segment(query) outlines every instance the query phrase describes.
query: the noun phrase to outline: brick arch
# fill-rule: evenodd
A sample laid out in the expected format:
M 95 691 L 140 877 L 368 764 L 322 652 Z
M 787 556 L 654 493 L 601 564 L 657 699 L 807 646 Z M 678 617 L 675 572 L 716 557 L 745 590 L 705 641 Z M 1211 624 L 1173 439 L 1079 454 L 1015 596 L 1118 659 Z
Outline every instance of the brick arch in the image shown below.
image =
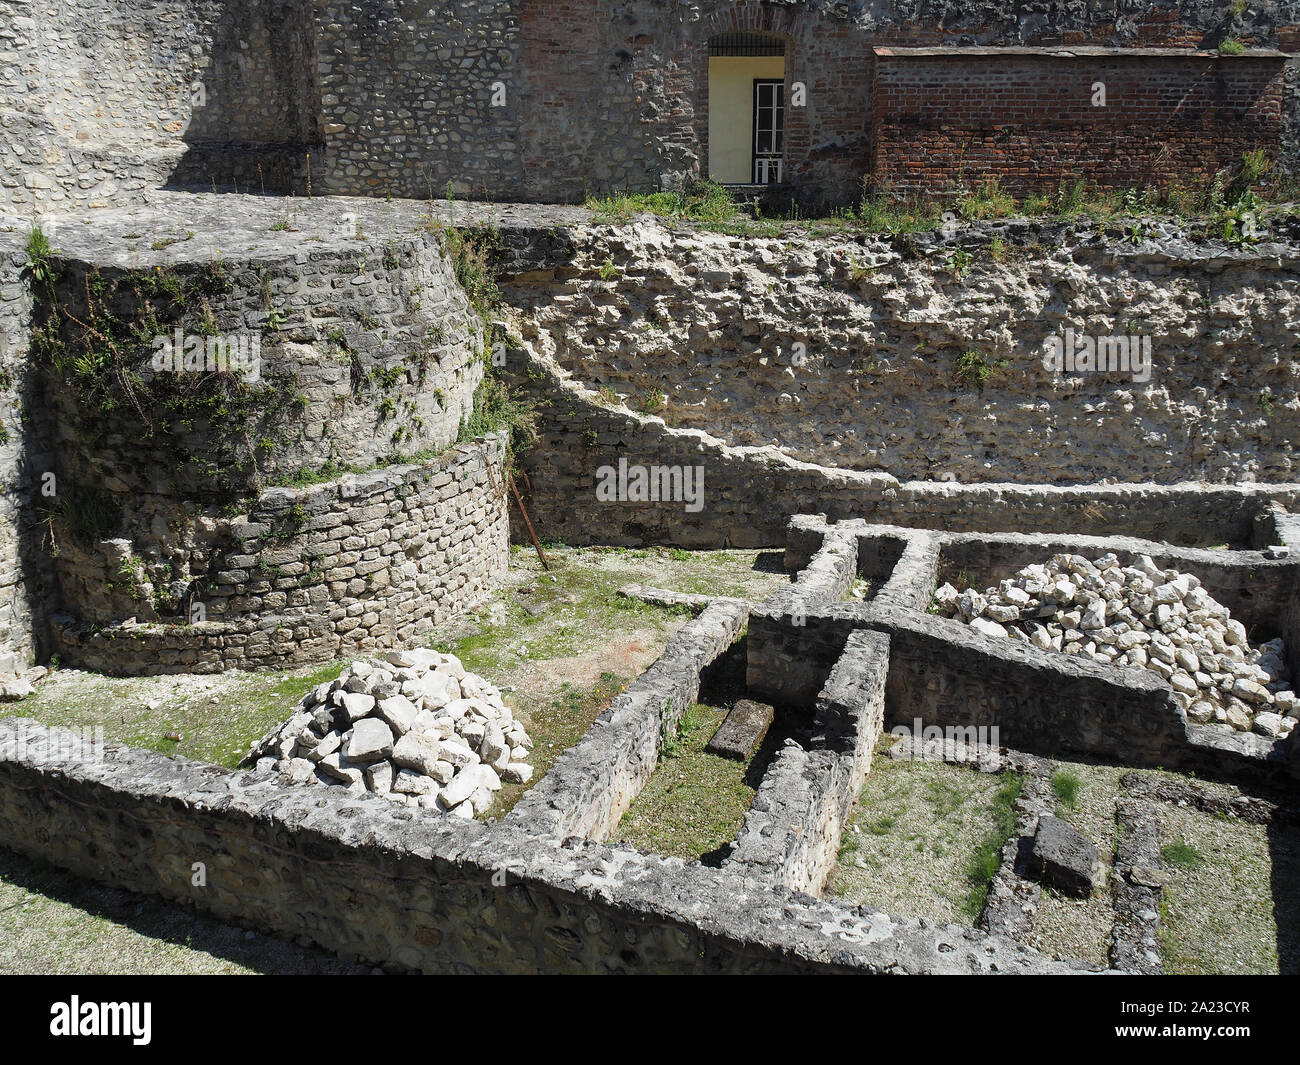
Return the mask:
M 800 12 L 796 7 L 776 7 L 758 0 L 743 0 L 722 10 L 710 13 L 702 22 L 706 37 L 711 37 L 719 33 L 740 31 L 769 33 L 789 37 Z

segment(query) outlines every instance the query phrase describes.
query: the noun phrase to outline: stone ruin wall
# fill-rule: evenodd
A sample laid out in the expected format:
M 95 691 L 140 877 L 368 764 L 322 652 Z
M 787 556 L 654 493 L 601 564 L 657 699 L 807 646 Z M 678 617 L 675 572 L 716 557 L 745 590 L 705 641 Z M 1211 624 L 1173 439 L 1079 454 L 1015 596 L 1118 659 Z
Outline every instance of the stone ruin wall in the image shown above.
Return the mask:
M 854 200 L 871 163 L 872 46 L 1142 46 L 1215 47 L 1230 31 L 1258 48 L 1296 49 L 1298 16 L 1293 3 L 1253 5 L 1235 24 L 1221 4 L 1125 4 L 1126 10 L 1093 10 L 1077 0 L 1047 6 L 992 0 L 954 13 L 939 3 L 901 0 L 885 8 L 856 0 L 625 3 L 620 0 L 452 0 L 435 10 L 414 2 L 254 0 L 5 0 L 0 9 L 0 206 L 25 219 L 78 205 L 100 207 L 138 202 L 161 185 L 306 192 L 308 177 L 317 193 L 427 198 L 447 192 L 505 201 L 574 202 L 595 191 L 676 187 L 707 172 L 707 42 L 711 34 L 739 29 L 780 33 L 791 39 L 788 77 L 810 85 L 809 106 L 791 110 L 787 134 L 802 198 L 810 205 Z M 1286 64 L 1282 150 L 1292 162 L 1300 145 L 1300 75 L 1293 60 Z M 975 78 L 988 66 L 975 56 L 958 61 Z M 1239 78 L 1230 58 L 1220 63 L 1233 86 Z M 506 90 L 504 106 L 491 103 L 497 82 Z M 198 107 L 190 88 L 197 80 L 204 88 Z M 1234 123 L 1213 119 L 1230 140 Z M 1267 141 L 1279 139 L 1274 120 Z
M 54 615 L 50 645 L 61 661 L 111 674 L 210 673 L 233 669 L 286 668 L 414 644 L 440 622 L 484 600 L 508 564 L 509 544 L 504 458 L 500 439 L 490 438 L 422 464 L 393 466 L 314 487 L 269 490 L 240 519 L 211 521 L 201 552 L 206 566 L 181 589 L 155 589 L 144 566 L 128 581 L 105 579 L 137 545 L 121 538 L 105 542 L 97 556 L 60 561 L 62 601 L 79 616 Z M 205 621 L 189 624 L 193 604 L 202 605 Z M 167 607 L 156 608 L 151 596 L 160 590 L 168 593 Z
M 232 225 L 222 206 L 205 227 L 204 197 L 60 227 L 51 287 L 22 272 L 25 255 L 18 236 L 5 237 L 0 313 L 6 403 L 0 409 L 7 530 L 0 576 L 0 652 L 20 668 L 46 655 L 109 672 L 206 671 L 293 665 L 409 643 L 438 621 L 481 600 L 506 563 L 509 538 L 502 444 L 495 438 L 455 447 L 483 376 L 483 327 L 459 286 L 438 225 L 410 210 L 401 217 L 316 199 L 297 207 L 253 198 Z M 161 401 L 211 378 L 155 371 L 150 334 L 171 338 L 189 336 L 256 339 L 260 346 L 248 420 L 221 422 L 211 407 L 172 416 Z M 107 335 L 123 352 L 134 395 L 111 386 L 117 370 L 80 374 L 77 359 L 102 350 Z
M 991 225 L 912 240 L 787 237 L 744 240 L 641 221 L 631 226 L 590 226 L 575 230 L 570 260 L 512 278 L 505 287 L 522 340 L 576 383 L 663 418 L 672 428 L 704 431 L 735 447 L 777 447 L 795 461 L 890 474 L 899 479 L 1074 484 L 1094 482 L 1290 482 L 1300 480 L 1293 452 L 1300 430 L 1296 357 L 1300 303 L 1293 263 L 1299 232 L 1243 250 L 1174 235 L 1137 243 L 1061 225 Z M 1056 374 L 1042 366 L 1046 340 L 1070 327 L 1078 334 L 1151 337 L 1151 381 L 1136 383 L 1128 373 Z M 995 370 L 984 384 L 959 376 L 958 358 L 973 349 Z M 969 260 L 963 277 L 951 265 L 956 255 Z
M 32 402 L 36 384 L 28 356 L 28 332 L 34 311 L 31 290 L 21 274 L 25 260 L 17 241 L 0 233 L 0 673 L 18 671 L 38 656 L 37 609 L 50 588 L 49 558 L 32 549 L 32 518 L 29 505 L 35 490 L 34 471 L 49 467 L 47 420 L 40 406 Z
M 7 0 L 0 8 L 0 203 L 21 218 L 81 207 L 106 207 L 138 202 L 150 191 L 175 179 L 208 187 L 213 182 L 257 188 L 256 164 L 261 161 L 268 189 L 284 185 L 285 155 L 304 165 L 299 146 L 316 142 L 312 81 L 303 5 L 291 0 Z M 247 167 L 229 159 L 233 145 L 235 157 L 251 154 Z

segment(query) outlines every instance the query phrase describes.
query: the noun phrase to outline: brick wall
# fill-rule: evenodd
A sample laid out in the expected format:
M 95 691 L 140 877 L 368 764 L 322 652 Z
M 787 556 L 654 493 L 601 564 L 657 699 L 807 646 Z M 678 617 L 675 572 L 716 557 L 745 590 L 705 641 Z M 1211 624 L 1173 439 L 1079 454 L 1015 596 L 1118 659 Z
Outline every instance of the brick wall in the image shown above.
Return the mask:
M 1240 162 L 1242 152 L 1262 146 L 1274 151 L 1282 131 L 1284 57 L 1090 53 L 1032 54 L 978 50 L 940 54 L 877 48 L 874 73 L 872 175 L 881 185 L 902 191 L 940 191 L 949 186 L 975 186 L 994 175 L 1004 187 L 1022 194 L 1081 179 L 1107 189 L 1208 181 L 1218 169 Z M 1092 106 L 1095 83 L 1105 85 L 1105 106 Z
M 957 13 L 939 0 L 670 0 L 633 4 L 615 0 L 453 0 L 435 6 L 408 0 L 5 0 L 0 51 L 13 58 L 0 74 L 0 205 L 43 210 L 136 202 L 158 184 L 305 192 L 309 157 L 314 192 L 422 198 L 445 191 L 497 200 L 569 202 L 609 190 L 672 188 L 708 173 L 708 41 L 716 33 L 739 30 L 771 33 L 786 39 L 786 84 L 805 83 L 808 104 L 787 112 L 787 167 L 792 191 L 810 208 L 854 200 L 871 163 L 872 46 L 1060 46 L 1213 48 L 1230 33 L 1255 48 L 1295 49 L 1297 34 L 1291 13 L 1261 4 L 1234 18 L 1211 0 L 1124 3 L 1123 11 L 1074 3 L 972 2 Z M 1293 60 L 1287 70 L 1283 150 L 1294 160 L 1300 135 L 1300 69 Z M 987 147 L 990 159 L 1026 158 L 1026 142 L 1003 138 Z M 959 142 L 934 139 L 910 145 L 913 152 L 957 150 Z M 187 89 L 197 80 L 206 88 L 202 107 L 192 106 Z M 1238 71 L 1261 63 L 1247 56 L 1223 63 Z M 1209 140 L 1178 135 L 1189 155 Z M 1139 154 L 1152 126 L 1131 141 Z
M 435 624 L 482 601 L 507 565 L 509 541 L 501 440 L 490 437 L 471 445 L 461 445 L 427 463 L 395 466 L 308 488 L 271 490 L 260 497 L 245 515 L 217 522 L 206 572 L 192 574 L 191 595 L 183 600 L 183 618 L 195 602 L 204 606 L 206 620 L 198 624 L 179 623 L 171 616 L 140 625 L 149 602 L 127 598 L 114 623 L 92 624 L 59 614 L 52 619 L 52 647 L 64 663 L 114 674 L 207 673 L 231 669 L 283 668 L 410 645 Z M 96 554 L 77 570 L 75 559 L 59 558 L 64 605 L 85 617 L 100 608 L 107 576 L 103 558 Z M 121 620 L 134 606 L 136 615 L 129 622 Z

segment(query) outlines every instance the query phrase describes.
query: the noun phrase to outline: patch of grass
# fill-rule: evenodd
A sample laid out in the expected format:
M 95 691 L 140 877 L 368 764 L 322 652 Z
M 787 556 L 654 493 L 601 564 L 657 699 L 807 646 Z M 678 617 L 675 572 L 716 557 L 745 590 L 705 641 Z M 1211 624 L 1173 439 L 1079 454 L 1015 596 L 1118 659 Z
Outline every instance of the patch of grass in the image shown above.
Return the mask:
M 676 735 L 664 750 L 664 758 L 625 815 L 615 835 L 617 840 L 654 853 L 696 860 L 717 850 L 737 836 L 756 790 L 745 781 L 750 764 L 706 753 L 703 748 L 725 716 L 726 710 L 696 703 L 685 709 Z
M 127 744 L 235 769 L 247 752 L 249 744 L 289 717 L 298 699 L 317 684 L 336 678 L 345 663 L 338 661 L 317 667 L 269 674 L 242 674 L 237 672 L 211 677 L 187 677 L 180 681 L 171 676 L 114 678 L 88 673 L 56 673 L 21 703 L 0 707 L 0 716 L 30 716 L 46 724 L 72 728 L 102 726 L 106 742 Z
M 588 198 L 585 205 L 601 219 L 609 221 L 627 221 L 638 214 L 649 213 L 672 220 L 690 221 L 704 228 L 726 231 L 735 227 L 740 218 L 740 213 L 729 191 L 711 180 L 694 183 L 686 192 L 620 193 L 601 198 Z
M 1195 846 L 1182 842 L 1174 842 L 1162 846 L 1160 855 L 1163 862 L 1177 868 L 1192 871 L 1198 869 L 1205 861 L 1204 857 Z
M 667 399 L 663 392 L 656 390 L 645 390 L 637 397 L 636 409 L 643 413 L 650 414 L 656 414 L 662 410 Z
M 961 194 L 955 205 L 957 214 L 967 221 L 1009 217 L 1015 213 L 1017 205 L 1015 197 L 1000 187 L 998 180 L 994 178 L 987 181 L 975 192 Z
M 1001 851 L 1005 843 L 1016 831 L 1017 821 L 1014 804 L 1019 797 L 1023 786 L 1023 776 L 1009 773 L 997 790 L 993 798 L 993 812 L 995 827 L 971 857 L 966 869 L 966 877 L 969 887 L 965 900 L 966 914 L 976 920 L 983 910 L 991 882 L 1001 865 Z
M 1071 770 L 1059 769 L 1053 774 L 1051 781 L 1052 790 L 1061 806 L 1068 808 L 1072 808 L 1076 805 L 1082 783 L 1078 775 Z

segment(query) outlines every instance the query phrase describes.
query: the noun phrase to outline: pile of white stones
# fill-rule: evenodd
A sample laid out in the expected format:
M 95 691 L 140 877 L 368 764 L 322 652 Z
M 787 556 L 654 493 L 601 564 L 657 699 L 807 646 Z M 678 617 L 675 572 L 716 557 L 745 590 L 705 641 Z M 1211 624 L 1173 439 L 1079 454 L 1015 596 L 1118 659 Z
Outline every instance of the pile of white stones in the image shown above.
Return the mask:
M 1300 697 L 1291 689 L 1283 642 L 1278 638 L 1251 649 L 1245 628 L 1189 574 L 1160 569 L 1149 556 L 1141 555 L 1133 566 L 1121 566 L 1116 556 L 1110 553 L 1092 562 L 1076 554 L 1058 554 L 1044 565 L 1031 565 L 984 592 L 944 584 L 935 592 L 934 609 L 939 614 L 964 621 L 983 633 L 1022 640 L 1043 649 L 1088 656 L 1096 661 L 1151 670 L 1166 680 L 1191 721 L 1218 724 L 1271 737 L 1288 735 L 1300 714 Z
M 280 772 L 296 783 L 321 783 L 346 786 L 351 794 L 375 793 L 397 802 L 472 818 L 488 810 L 503 782 L 527 783 L 533 770 L 526 760 L 533 742 L 503 702 L 498 688 L 464 669 L 457 657 L 431 650 L 390 651 L 383 661 L 356 660 L 336 680 L 321 684 L 302 698 L 294 717 L 253 745 L 245 761 L 259 773 Z

